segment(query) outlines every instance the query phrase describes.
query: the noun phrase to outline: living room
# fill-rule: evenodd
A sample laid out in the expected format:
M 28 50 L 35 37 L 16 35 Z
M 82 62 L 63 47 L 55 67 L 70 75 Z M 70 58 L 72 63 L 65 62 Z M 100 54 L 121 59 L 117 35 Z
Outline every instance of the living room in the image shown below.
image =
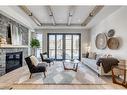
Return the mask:
M 126 40 L 127 42 L 126 33 L 126 26 L 127 24 L 126 19 L 127 15 L 126 11 L 127 7 L 125 6 L 98 5 L 84 6 L 76 5 L 78 6 L 48 6 L 40 5 L 36 6 L 28 5 L 24 5 L 20 6 L 0 6 L 0 36 L 1 40 L 0 49 L 1 53 L 0 54 L 0 85 L 1 89 L 77 89 L 127 89 L 126 74 L 126 60 L 127 56 L 126 51 Z M 101 67 L 97 65 L 98 60 L 105 57 L 107 64 L 113 62 L 114 68 L 110 67 L 110 71 L 107 73 L 105 73 L 105 69 L 103 67 L 103 63 Z M 33 66 L 33 58 L 39 63 L 45 63 L 37 70 L 31 70 L 29 64 L 31 63 Z M 124 65 L 122 68 L 117 70 L 118 76 L 116 74 L 115 69 L 119 66 L 118 64 Z M 122 81 L 122 83 L 113 83 L 115 79 Z M 45 56 L 49 60 L 47 61 L 43 60 Z M 16 67 L 11 68 L 13 64 Z M 35 67 L 39 64 L 35 63 Z M 111 72 L 115 72 L 115 76 L 113 73 Z M 42 55 L 41 57 L 40 52 Z

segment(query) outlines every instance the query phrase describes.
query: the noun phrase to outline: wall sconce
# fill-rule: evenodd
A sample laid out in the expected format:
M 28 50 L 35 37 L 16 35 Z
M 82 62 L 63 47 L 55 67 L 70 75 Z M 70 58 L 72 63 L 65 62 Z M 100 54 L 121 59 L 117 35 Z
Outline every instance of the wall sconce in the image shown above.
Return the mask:
M 86 46 L 86 51 L 89 52 L 90 50 L 90 46 L 88 46 L 87 48 Z

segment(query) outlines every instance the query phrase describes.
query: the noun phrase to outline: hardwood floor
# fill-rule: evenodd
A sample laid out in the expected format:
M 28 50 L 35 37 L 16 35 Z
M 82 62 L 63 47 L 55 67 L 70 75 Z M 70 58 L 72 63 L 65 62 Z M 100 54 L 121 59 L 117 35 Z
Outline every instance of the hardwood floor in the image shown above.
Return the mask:
M 125 88 L 119 85 L 113 84 L 114 83 L 104 84 L 92 84 L 76 85 L 52 85 L 36 84 L 35 84 L 30 83 L 26 84 L 21 83 L 26 80 L 28 80 L 30 74 L 27 66 L 24 66 L 20 68 L 15 70 L 0 77 L 0 89 L 125 89 Z M 109 82 L 110 81 L 111 83 L 111 77 L 102 77 L 105 81 Z M 88 70 L 88 71 L 92 72 L 91 71 L 90 69 L 86 67 Z

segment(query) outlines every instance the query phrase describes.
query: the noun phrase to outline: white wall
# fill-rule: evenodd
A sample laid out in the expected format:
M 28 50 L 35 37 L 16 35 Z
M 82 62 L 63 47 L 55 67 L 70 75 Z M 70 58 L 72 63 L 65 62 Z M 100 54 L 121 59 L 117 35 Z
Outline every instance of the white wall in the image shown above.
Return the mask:
M 33 29 L 33 27 L 31 23 L 33 23 L 27 15 L 21 15 L 21 13 L 22 13 L 26 14 L 21 10 L 19 10 L 17 6 L 0 6 L 0 13 L 13 20 L 29 28 Z
M 88 43 L 89 45 L 90 37 L 90 32 L 84 29 L 42 29 L 40 30 L 36 30 L 36 32 L 40 32 L 43 33 L 43 52 L 47 51 L 47 33 L 81 33 L 81 54 L 85 52 L 86 50 L 86 48 L 85 48 Z
M 115 57 L 122 59 L 127 59 L 127 7 L 123 7 L 119 9 L 106 18 L 93 28 L 91 30 L 91 51 L 92 51 L 103 54 L 110 54 L 114 56 Z M 119 37 L 121 39 L 120 42 L 120 48 L 116 50 L 107 49 L 109 48 L 107 47 L 106 49 L 102 50 L 96 48 L 95 43 L 96 35 L 99 33 L 103 33 L 101 32 L 107 33 L 110 29 L 114 29 L 116 31 L 114 36 L 117 37 Z

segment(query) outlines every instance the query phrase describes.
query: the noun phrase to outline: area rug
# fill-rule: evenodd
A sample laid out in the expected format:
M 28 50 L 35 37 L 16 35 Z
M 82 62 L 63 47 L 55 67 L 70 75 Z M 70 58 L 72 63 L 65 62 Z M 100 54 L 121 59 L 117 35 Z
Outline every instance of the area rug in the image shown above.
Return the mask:
M 45 79 L 43 73 L 33 74 L 31 79 L 29 79 L 21 83 L 26 84 L 31 84 L 29 83 L 34 84 L 107 84 L 107 82 L 103 79 L 102 78 L 97 76 L 97 74 L 84 65 L 85 64 L 79 63 L 78 71 L 77 72 L 70 70 L 64 70 L 62 62 L 55 62 L 55 64 L 50 67 L 47 68 L 46 77 Z

